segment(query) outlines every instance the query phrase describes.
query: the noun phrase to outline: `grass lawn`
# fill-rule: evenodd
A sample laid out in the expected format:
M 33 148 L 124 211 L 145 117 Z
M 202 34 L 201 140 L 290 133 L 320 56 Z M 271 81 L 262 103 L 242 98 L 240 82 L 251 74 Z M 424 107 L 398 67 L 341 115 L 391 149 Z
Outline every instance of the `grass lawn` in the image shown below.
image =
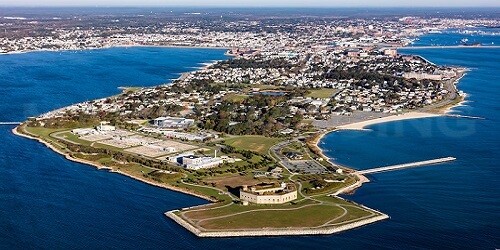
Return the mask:
M 348 223 L 373 216 L 372 212 L 352 203 L 339 198 L 323 196 L 317 198 L 325 203 L 320 204 L 316 201 L 310 200 L 302 200 L 296 204 L 264 205 L 251 204 L 247 206 L 236 204 L 218 208 L 212 207 L 212 209 L 193 211 L 187 210 L 180 212 L 197 225 L 207 230 L 228 229 L 250 229 L 273 228 L 285 228 L 316 227 L 325 225 L 335 225 Z M 342 208 L 338 207 L 340 204 Z
M 310 93 L 306 95 L 307 97 L 318 98 L 329 98 L 333 96 L 334 94 L 338 92 L 338 90 L 337 89 L 327 88 L 320 88 L 318 89 L 309 89 Z
M 210 197 L 211 196 L 215 197 L 219 200 L 223 201 L 230 200 L 229 196 L 221 194 L 218 193 L 220 192 L 216 190 L 209 187 L 204 187 L 196 186 L 179 182 L 175 181 L 174 181 L 167 183 L 169 184 L 177 187 L 184 188 L 199 194 L 205 195 Z
M 261 90 L 274 90 L 279 89 L 282 87 L 274 85 L 257 84 L 252 84 L 251 87 L 248 88 L 247 91 L 257 88 Z
M 319 226 L 342 215 L 344 211 L 340 207 L 325 205 L 313 205 L 311 206 L 303 207 L 298 209 L 288 210 L 278 210 L 254 211 L 218 219 L 212 219 L 200 222 L 199 225 L 207 229 L 231 229 L 260 228 L 275 228 L 298 227 L 312 227 Z
M 274 145 L 283 140 L 283 139 L 279 138 L 275 138 L 260 136 L 241 136 L 239 137 L 235 137 L 227 139 L 223 142 L 226 144 L 234 147 L 237 149 L 249 150 L 261 154 L 267 154 L 270 148 Z
M 251 210 L 274 209 L 284 209 L 299 208 L 305 205 L 312 204 L 317 204 L 317 202 L 309 200 L 305 200 L 293 205 L 289 203 L 285 204 L 269 205 L 264 205 L 252 204 L 245 206 L 238 204 L 234 204 L 224 207 L 215 209 L 196 211 L 185 211 L 183 214 L 193 220 L 200 220 L 215 217 L 228 215 L 232 214 Z
M 271 183 L 277 182 L 277 179 L 268 178 L 264 178 L 266 177 L 255 179 L 252 173 L 246 175 L 232 174 L 228 174 L 222 175 L 215 177 L 207 177 L 202 180 L 211 183 L 215 183 L 216 187 L 223 190 L 227 190 L 227 187 L 233 188 L 237 188 L 244 185 L 254 185 L 258 184 L 262 182 Z
M 68 132 L 60 133 L 53 134 L 52 136 L 56 136 L 57 137 L 62 138 L 75 143 L 78 144 L 89 146 L 91 143 L 91 142 L 84 140 L 80 139 L 77 135 L 74 134 L 69 131 Z
M 24 128 L 27 132 L 38 136 L 42 138 L 50 138 L 50 134 L 54 132 L 66 130 L 64 129 L 55 129 L 40 127 L 32 127 L 24 126 Z
M 229 100 L 227 101 L 235 102 L 239 103 L 244 101 L 245 100 L 249 97 L 248 95 L 234 94 L 229 94 L 224 97 L 224 100 Z

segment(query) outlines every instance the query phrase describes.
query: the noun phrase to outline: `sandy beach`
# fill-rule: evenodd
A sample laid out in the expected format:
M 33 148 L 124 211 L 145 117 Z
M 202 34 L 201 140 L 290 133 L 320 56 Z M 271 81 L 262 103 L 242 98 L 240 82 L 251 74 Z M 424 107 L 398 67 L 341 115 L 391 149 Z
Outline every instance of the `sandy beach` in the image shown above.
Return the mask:
M 318 135 L 311 143 L 312 146 L 315 147 L 320 157 L 327 161 L 332 165 L 343 169 L 349 172 L 353 172 L 356 176 L 358 180 L 353 184 L 340 190 L 332 195 L 338 195 L 342 193 L 349 193 L 362 186 L 362 184 L 370 181 L 366 176 L 359 174 L 355 173 L 356 170 L 335 163 L 326 155 L 324 153 L 322 149 L 319 145 L 323 137 L 329 133 L 340 130 L 366 130 L 366 127 L 372 125 L 389 122 L 405 120 L 425 118 L 436 117 L 443 116 L 440 114 L 429 113 L 421 112 L 410 112 L 401 114 L 384 117 L 358 122 L 356 122 L 336 127 L 332 129 L 327 130 Z
M 407 113 L 401 114 L 369 120 L 360 122 L 353 123 L 345 125 L 340 126 L 336 129 L 347 130 L 363 130 L 368 126 L 376 124 L 384 123 L 389 122 L 405 120 L 425 118 L 436 117 L 443 116 L 439 114 L 419 112 L 409 112 Z

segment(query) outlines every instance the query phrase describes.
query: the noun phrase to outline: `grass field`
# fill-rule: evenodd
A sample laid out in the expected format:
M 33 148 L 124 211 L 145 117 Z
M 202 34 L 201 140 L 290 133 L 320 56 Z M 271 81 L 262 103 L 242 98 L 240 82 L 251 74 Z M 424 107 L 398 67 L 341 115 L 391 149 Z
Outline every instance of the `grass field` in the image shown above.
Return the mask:
M 91 142 L 84 140 L 80 139 L 77 135 L 74 134 L 69 131 L 65 132 L 57 133 L 55 133 L 50 136 L 57 137 L 63 139 L 65 139 L 74 143 L 88 146 L 91 145 Z
M 53 129 L 41 127 L 29 127 L 25 126 L 24 128 L 27 132 L 38 136 L 42 138 L 49 138 L 51 133 L 64 130 L 65 129 Z
M 216 187 L 220 189 L 225 190 L 229 187 L 230 188 L 237 188 L 244 185 L 255 185 L 261 183 L 261 182 L 270 183 L 276 182 L 276 179 L 262 177 L 264 178 L 257 178 L 259 179 L 254 178 L 252 173 L 244 175 L 227 174 L 214 177 L 208 177 L 203 180 L 209 183 L 215 183 Z
M 235 147 L 237 149 L 249 150 L 261 154 L 267 154 L 270 148 L 282 140 L 281 138 L 273 138 L 261 136 L 238 136 L 240 137 L 235 137 L 224 140 L 225 144 Z
M 188 210 L 184 212 L 187 217 L 194 220 L 201 220 L 216 217 L 228 215 L 232 214 L 251 210 L 264 209 L 283 209 L 298 208 L 305 205 L 316 204 L 319 203 L 314 201 L 308 200 L 304 200 L 295 205 L 290 204 L 270 205 L 262 205 L 252 204 L 248 206 L 238 205 L 240 204 L 233 204 L 229 206 L 222 207 L 214 209 L 206 210 L 192 211 Z
M 236 204 L 221 206 L 219 208 L 203 209 L 185 210 L 178 213 L 183 217 L 189 219 L 189 222 L 203 230 L 238 229 L 245 229 L 282 228 L 309 228 L 339 225 L 371 217 L 377 214 L 357 205 L 341 199 L 324 196 L 317 200 L 302 200 L 296 204 L 262 205 L 251 204 L 247 206 Z
M 334 94 L 338 92 L 338 90 L 337 89 L 327 88 L 321 88 L 319 89 L 309 89 L 310 93 L 306 95 L 307 97 L 318 98 L 329 98 L 333 96 Z
M 254 211 L 222 218 L 218 219 L 211 219 L 202 221 L 199 225 L 205 228 L 216 229 L 234 229 L 257 228 L 263 228 L 268 227 L 275 228 L 298 227 L 311 227 L 320 226 L 337 217 L 341 216 L 344 211 L 340 208 L 335 206 L 321 205 L 313 205 L 291 210 L 280 210 Z
M 240 103 L 247 99 L 249 97 L 248 95 L 234 94 L 229 94 L 225 96 L 224 95 L 224 100 L 227 100 L 232 102 L 236 102 Z

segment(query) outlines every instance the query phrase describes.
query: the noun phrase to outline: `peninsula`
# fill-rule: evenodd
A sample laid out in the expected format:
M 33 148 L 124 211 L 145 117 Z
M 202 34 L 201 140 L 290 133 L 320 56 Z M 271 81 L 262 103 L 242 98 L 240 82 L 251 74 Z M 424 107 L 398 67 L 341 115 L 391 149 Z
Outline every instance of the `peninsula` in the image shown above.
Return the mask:
M 378 123 L 443 115 L 448 108 L 462 101 L 464 97 L 455 86 L 467 70 L 454 67 L 435 65 L 418 56 L 401 54 L 397 48 L 410 44 L 414 36 L 436 29 L 457 25 L 449 19 L 428 20 L 417 18 L 410 23 L 407 18 L 381 21 L 369 19 L 352 22 L 333 20 L 328 24 L 322 19 L 294 20 L 292 25 L 260 25 L 272 29 L 262 34 L 245 21 L 236 23 L 247 28 L 245 33 L 233 29 L 232 20 L 224 25 L 226 30 L 215 30 L 209 26 L 193 29 L 190 34 L 176 33 L 171 39 L 182 39 L 183 43 L 168 40 L 162 35 L 137 36 L 114 34 L 107 38 L 108 45 L 119 46 L 138 37 L 151 39 L 143 42 L 132 42 L 128 45 L 163 45 L 230 48 L 227 52 L 234 58 L 209 64 L 202 69 L 187 73 L 171 83 L 149 88 L 126 88 L 116 96 L 74 104 L 28 119 L 13 130 L 15 134 L 39 141 L 71 160 L 126 175 L 149 184 L 201 197 L 212 203 L 168 212 L 164 214 L 199 237 L 263 236 L 329 234 L 358 227 L 389 218 L 387 214 L 337 196 L 353 191 L 369 180 L 359 172 L 330 161 L 317 145 L 323 135 L 337 129 L 360 129 Z M 17 47 L 9 42 L 3 51 L 30 50 L 29 46 Z M 37 36 L 35 44 L 44 44 L 45 38 Z M 99 40 L 95 40 L 95 47 L 107 47 Z M 470 25 L 472 21 L 461 20 L 460 25 Z M 264 23 L 274 21 L 258 19 Z

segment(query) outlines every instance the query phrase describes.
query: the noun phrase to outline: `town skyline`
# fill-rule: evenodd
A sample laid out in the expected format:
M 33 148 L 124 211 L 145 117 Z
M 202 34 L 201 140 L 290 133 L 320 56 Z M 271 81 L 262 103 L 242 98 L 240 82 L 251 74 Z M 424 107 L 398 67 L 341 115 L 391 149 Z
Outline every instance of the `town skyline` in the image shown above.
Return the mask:
M 0 0 L 0 7 L 253 7 L 278 7 L 307 8 L 324 7 L 331 8 L 340 7 L 338 8 L 375 7 L 402 7 L 409 8 L 413 7 L 417 8 L 428 7 L 432 8 L 445 7 L 500 7 L 500 2 L 493 0 L 482 0 L 476 1 L 456 0 L 458 1 L 443 0 L 431 1 L 433 0 L 405 1 L 383 0 L 375 2 L 363 0 L 345 1 L 335 0 L 326 2 L 318 0 L 314 0 L 306 2 L 295 0 L 286 1 L 280 0 L 267 1 L 259 0 L 255 0 L 250 2 L 239 0 L 234 1 L 224 0 L 207 1 L 195 0 L 191 0 L 183 1 L 180 5 L 177 1 L 143 0 L 145 1 L 129 0 L 122 1 L 114 0 L 106 0 L 102 1 L 92 0 L 78 1 L 78 3 L 62 0 L 48 0 L 44 1 L 26 0 L 22 0 L 14 2 L 6 0 Z

